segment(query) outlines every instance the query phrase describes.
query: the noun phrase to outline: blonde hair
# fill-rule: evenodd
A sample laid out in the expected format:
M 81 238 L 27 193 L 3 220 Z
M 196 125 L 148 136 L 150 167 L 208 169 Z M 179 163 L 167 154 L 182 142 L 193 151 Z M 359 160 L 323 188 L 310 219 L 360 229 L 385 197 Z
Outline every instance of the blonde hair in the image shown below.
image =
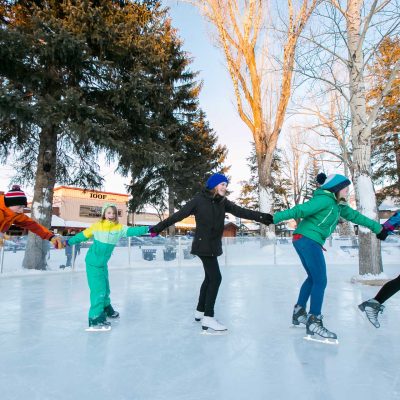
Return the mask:
M 114 220 L 115 222 L 119 222 L 118 216 L 118 212 L 117 207 L 113 205 L 108 205 L 104 210 L 101 216 L 101 219 L 102 221 L 105 220 L 105 215 L 106 211 L 110 208 L 114 211 Z

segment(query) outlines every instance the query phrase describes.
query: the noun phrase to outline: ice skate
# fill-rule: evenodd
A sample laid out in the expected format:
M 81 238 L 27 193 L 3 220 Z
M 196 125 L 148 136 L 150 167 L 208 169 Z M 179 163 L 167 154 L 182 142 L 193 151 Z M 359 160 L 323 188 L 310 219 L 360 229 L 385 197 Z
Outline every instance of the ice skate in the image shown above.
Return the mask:
M 306 325 L 307 321 L 307 313 L 305 309 L 299 305 L 295 305 L 294 309 L 293 310 L 292 323 L 294 327 L 302 327 Z
M 202 320 L 202 333 L 205 334 L 212 334 L 214 335 L 219 334 L 225 334 L 227 333 L 227 329 L 225 326 L 220 323 L 213 317 L 204 316 Z
M 310 314 L 307 320 L 306 326 L 306 330 L 307 336 L 304 337 L 305 340 L 315 341 L 320 342 L 326 344 L 338 344 L 337 335 L 324 327 L 322 322 L 323 316 L 321 315 L 317 316 Z
M 106 315 L 108 318 L 112 318 L 114 319 L 119 317 L 119 312 L 115 311 L 111 305 L 111 304 L 104 308 L 104 311 Z
M 106 321 L 103 317 L 97 317 L 99 318 L 91 319 L 89 317 L 89 327 L 85 330 L 88 332 L 103 332 L 110 331 L 111 329 L 111 323 Z
M 203 312 L 196 310 L 195 313 L 195 321 L 199 322 L 200 321 L 202 320 L 204 316 L 204 312 Z
M 374 299 L 370 299 L 358 305 L 358 307 L 363 313 L 364 311 L 369 321 L 375 328 L 379 328 L 380 324 L 378 320 L 378 314 L 383 312 L 384 306 Z

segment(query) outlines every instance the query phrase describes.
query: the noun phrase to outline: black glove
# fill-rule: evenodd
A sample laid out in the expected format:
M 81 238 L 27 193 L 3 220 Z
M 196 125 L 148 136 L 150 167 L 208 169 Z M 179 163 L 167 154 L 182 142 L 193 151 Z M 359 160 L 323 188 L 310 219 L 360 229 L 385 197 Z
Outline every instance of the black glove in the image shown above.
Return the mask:
M 384 227 L 383 227 L 381 232 L 377 234 L 376 235 L 379 240 L 384 241 L 387 237 L 388 236 L 390 231 L 388 230 Z
M 262 213 L 262 218 L 261 222 L 266 225 L 269 226 L 267 225 L 273 224 L 273 216 L 270 214 L 266 213 Z

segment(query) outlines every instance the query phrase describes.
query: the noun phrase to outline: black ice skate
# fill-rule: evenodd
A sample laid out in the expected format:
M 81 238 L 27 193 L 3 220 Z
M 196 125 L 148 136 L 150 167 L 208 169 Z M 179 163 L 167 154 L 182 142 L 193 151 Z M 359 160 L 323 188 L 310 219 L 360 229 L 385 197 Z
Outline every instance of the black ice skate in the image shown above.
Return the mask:
M 323 316 L 321 315 L 317 316 L 310 314 L 307 320 L 306 326 L 306 330 L 307 336 L 303 339 L 314 341 L 316 341 L 327 344 L 338 344 L 337 335 L 324 327 L 322 322 Z
M 292 324 L 299 327 L 302 325 L 301 324 L 305 326 L 307 321 L 307 313 L 305 309 L 299 305 L 295 305 L 294 307 L 292 319 Z
M 374 299 L 370 299 L 366 301 L 365 301 L 359 305 L 358 306 L 359 309 L 366 314 L 367 317 L 370 322 L 375 328 L 379 328 L 380 324 L 378 320 L 378 314 L 383 312 L 384 306 Z
M 106 316 L 102 315 L 100 317 L 96 318 L 93 319 L 89 318 L 89 326 L 86 330 L 86 331 L 91 332 L 103 332 L 110 331 L 111 329 L 111 323 L 106 321 L 105 317 Z
M 104 310 L 105 313 L 108 318 L 112 318 L 114 319 L 119 317 L 119 312 L 115 311 L 111 305 L 109 305 L 105 307 Z

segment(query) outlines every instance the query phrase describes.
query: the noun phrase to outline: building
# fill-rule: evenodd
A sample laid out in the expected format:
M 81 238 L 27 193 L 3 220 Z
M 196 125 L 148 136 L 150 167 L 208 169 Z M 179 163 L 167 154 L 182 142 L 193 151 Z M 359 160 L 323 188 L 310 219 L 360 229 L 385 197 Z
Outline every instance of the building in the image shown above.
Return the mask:
M 79 188 L 64 186 L 54 188 L 53 209 L 53 214 L 60 218 L 66 222 L 73 222 L 66 224 L 76 228 L 80 227 L 84 223 L 82 227 L 86 227 L 89 224 L 95 222 L 101 217 L 101 210 L 104 204 L 108 202 L 114 203 L 117 207 L 119 220 L 122 224 L 127 224 L 128 218 L 127 204 L 129 195 L 110 192 L 104 192 L 92 190 L 84 190 Z

